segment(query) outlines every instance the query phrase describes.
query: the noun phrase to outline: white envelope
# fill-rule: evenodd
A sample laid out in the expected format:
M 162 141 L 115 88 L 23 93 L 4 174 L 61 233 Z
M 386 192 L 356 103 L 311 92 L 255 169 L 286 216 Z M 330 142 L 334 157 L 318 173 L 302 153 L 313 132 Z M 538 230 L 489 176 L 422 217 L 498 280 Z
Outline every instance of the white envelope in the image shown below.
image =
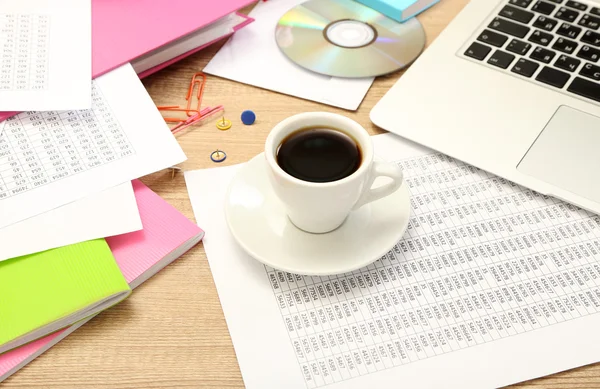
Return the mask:
M 311 72 L 295 64 L 281 52 L 275 41 L 275 29 L 278 21 L 288 10 L 305 0 L 271 0 L 266 2 L 259 2 L 249 15 L 256 20 L 237 32 L 232 37 L 219 51 L 203 70 L 206 73 L 266 89 L 349 110 L 356 110 L 373 83 L 374 77 L 356 79 L 332 77 Z

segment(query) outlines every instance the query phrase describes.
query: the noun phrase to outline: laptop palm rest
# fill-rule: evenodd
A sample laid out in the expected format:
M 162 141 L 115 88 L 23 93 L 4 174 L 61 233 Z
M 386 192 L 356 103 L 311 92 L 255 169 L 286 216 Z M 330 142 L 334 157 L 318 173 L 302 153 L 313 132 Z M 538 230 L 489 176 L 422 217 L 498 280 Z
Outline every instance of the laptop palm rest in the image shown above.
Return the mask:
M 545 182 L 593 201 L 600 202 L 600 118 L 566 106 L 560 106 L 516 168 L 522 173 L 532 176 Z

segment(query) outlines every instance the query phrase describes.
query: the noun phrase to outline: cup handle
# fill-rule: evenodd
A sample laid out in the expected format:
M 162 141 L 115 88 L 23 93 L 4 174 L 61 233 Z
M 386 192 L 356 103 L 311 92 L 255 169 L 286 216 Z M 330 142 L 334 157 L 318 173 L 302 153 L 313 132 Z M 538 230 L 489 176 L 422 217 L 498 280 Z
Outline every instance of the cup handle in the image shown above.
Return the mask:
M 373 164 L 371 177 L 365 186 L 366 189 L 352 209 L 355 210 L 370 202 L 383 198 L 391 194 L 400 188 L 403 182 L 403 173 L 401 168 L 394 164 L 384 162 L 374 161 Z M 376 178 L 381 176 L 392 178 L 392 181 L 378 188 L 371 188 Z

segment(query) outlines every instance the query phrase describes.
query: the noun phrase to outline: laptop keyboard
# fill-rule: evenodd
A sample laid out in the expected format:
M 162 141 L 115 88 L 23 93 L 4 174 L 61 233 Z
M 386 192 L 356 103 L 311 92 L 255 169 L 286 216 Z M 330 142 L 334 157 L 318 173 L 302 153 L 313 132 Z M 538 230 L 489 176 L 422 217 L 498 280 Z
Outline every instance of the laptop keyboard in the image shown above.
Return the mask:
M 578 1 L 566 0 L 506 0 L 493 17 L 463 53 L 467 57 L 505 71 L 514 75 L 596 103 L 600 102 L 600 4 L 593 5 Z

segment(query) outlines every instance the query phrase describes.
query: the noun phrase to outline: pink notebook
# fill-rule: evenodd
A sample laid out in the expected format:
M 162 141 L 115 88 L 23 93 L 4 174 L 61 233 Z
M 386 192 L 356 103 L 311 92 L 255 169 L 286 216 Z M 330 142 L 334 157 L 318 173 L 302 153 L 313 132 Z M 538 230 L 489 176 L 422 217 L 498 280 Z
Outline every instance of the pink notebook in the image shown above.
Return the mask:
M 135 288 L 197 244 L 204 237 L 204 232 L 196 225 L 138 180 L 134 180 L 133 185 L 144 230 L 107 238 L 106 239 L 120 268 L 130 286 Z M 0 383 L 4 380 L 91 319 L 91 318 L 77 323 L 68 328 L 0 355 Z
M 191 0 L 164 1 L 114 0 L 92 0 L 92 7 L 92 74 L 96 77 L 109 71 L 159 47 L 163 46 L 210 24 L 227 15 L 232 13 L 255 1 L 252 0 L 223 0 L 213 1 Z
M 218 0 L 214 1 L 192 0 L 162 1 L 118 0 L 92 0 L 92 79 L 97 77 L 156 49 L 165 46 L 226 16 L 255 1 L 256 0 Z M 230 35 L 226 34 L 215 39 L 206 44 L 188 51 L 141 73 L 140 78 L 145 77 L 196 52 L 209 45 Z M 235 32 L 249 23 L 254 19 L 238 14 L 244 20 L 234 27 Z M 4 120 L 18 112 L 0 112 L 0 121 Z

